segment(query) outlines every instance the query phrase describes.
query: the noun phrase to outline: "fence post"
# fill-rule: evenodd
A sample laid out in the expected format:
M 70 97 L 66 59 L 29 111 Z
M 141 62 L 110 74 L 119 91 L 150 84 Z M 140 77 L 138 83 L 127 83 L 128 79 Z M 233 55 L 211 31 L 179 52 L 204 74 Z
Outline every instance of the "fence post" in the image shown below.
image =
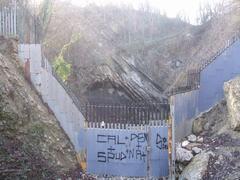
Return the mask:
M 169 122 L 170 132 L 171 140 L 169 137 L 171 147 L 170 152 L 171 150 L 170 165 L 170 178 L 171 180 L 175 180 L 176 179 L 175 174 L 175 126 L 174 109 L 174 98 L 172 95 L 170 98 L 170 113 Z
M 0 34 L 2 34 L 3 29 L 2 31 L 3 27 L 2 24 L 3 26 L 2 21 L 3 23 L 2 16 L 3 11 L 1 6 L 0 9 Z
M 14 0 L 14 18 L 13 23 L 14 21 L 14 26 L 13 31 L 16 36 L 17 32 L 17 4 L 16 0 Z
M 147 150 L 146 148 L 147 154 L 147 179 L 150 180 L 151 178 L 151 130 L 150 125 L 148 125 L 147 130 Z
M 17 4 L 16 0 L 14 0 L 14 2 L 7 5 L 3 7 L 1 5 L 0 10 L 0 35 L 7 36 L 15 36 L 17 33 L 16 27 L 17 11 Z

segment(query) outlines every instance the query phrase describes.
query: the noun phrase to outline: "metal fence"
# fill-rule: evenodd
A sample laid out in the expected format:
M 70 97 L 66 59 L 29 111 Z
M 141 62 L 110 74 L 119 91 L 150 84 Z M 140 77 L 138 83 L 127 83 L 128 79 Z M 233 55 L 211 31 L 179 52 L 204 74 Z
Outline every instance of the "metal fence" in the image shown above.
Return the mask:
M 228 49 L 237 41 L 240 39 L 240 32 L 237 32 L 231 39 L 226 42 L 225 46 L 214 54 L 211 58 L 204 60 L 203 59 L 203 63 L 199 65 L 196 69 L 188 70 L 187 75 L 186 81 L 187 81 L 185 86 L 175 87 L 177 88 L 172 88 L 166 93 L 168 96 L 172 96 L 178 94 L 185 93 L 191 91 L 195 91 L 193 90 L 199 89 L 200 85 L 200 78 L 202 71 L 206 68 L 212 63 Z
M 100 123 L 102 122 L 107 123 L 115 123 L 128 124 L 141 125 L 148 124 L 152 121 L 163 121 L 168 119 L 169 115 L 170 108 L 168 103 L 167 101 L 165 102 L 141 102 L 137 103 L 121 104 L 87 104 L 82 108 L 87 122 L 91 122 Z
M 237 32 L 232 38 L 228 40 L 223 48 L 218 51 L 210 58 L 206 60 L 202 63 L 198 69 L 199 72 L 203 71 L 206 67 L 214 61 L 220 56 L 228 49 L 237 41 L 240 39 L 240 32 Z
M 188 74 L 189 78 L 188 77 L 189 86 L 172 89 L 171 95 L 171 99 L 173 115 L 175 123 L 177 128 L 175 132 L 176 136 L 176 140 L 178 141 L 190 133 L 192 129 L 192 120 L 196 117 L 202 112 L 206 111 L 220 101 L 224 96 L 223 86 L 225 82 L 235 77 L 240 74 L 240 60 L 239 62 L 240 39 L 239 35 L 235 35 L 232 39 L 227 42 L 225 47 L 210 59 L 202 64 L 198 70 L 194 71 L 190 71 Z M 190 85 L 196 85 L 194 90 Z M 197 72 L 200 72 L 199 77 L 197 77 Z M 193 83 L 196 82 L 196 84 Z
M 173 88 L 169 91 L 167 93 L 168 96 L 174 96 L 174 95 L 188 92 L 193 91 L 199 89 L 199 86 L 201 85 L 189 85 L 185 86 L 181 86 L 174 88 Z
M 15 36 L 17 33 L 17 23 L 16 2 L 12 4 L 11 4 L 8 6 L 2 7 L 1 5 L 0 10 L 0 35 L 7 36 Z

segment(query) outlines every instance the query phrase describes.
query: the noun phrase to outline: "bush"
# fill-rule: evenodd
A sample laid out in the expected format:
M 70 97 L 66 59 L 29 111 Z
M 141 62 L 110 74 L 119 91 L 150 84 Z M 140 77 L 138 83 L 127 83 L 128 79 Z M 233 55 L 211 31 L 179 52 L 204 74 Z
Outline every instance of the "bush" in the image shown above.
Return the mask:
M 53 66 L 56 73 L 62 80 L 64 82 L 66 81 L 71 73 L 71 64 L 67 63 L 64 59 L 62 55 L 59 56 L 55 58 Z

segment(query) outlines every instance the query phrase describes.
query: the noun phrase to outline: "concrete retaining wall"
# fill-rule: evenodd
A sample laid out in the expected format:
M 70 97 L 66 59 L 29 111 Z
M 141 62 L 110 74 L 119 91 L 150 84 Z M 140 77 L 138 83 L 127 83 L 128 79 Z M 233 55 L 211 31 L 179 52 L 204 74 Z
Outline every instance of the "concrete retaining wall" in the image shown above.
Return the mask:
M 237 41 L 230 47 L 221 55 L 214 61 L 210 64 L 201 72 L 200 81 L 199 98 L 199 102 L 198 106 L 199 108 L 199 112 L 202 112 L 207 110 L 224 98 L 223 84 L 233 78 L 240 74 L 240 41 Z
M 23 44 L 19 46 L 19 54 L 22 64 L 25 64 L 29 59 L 30 63 L 30 69 L 31 81 L 37 90 L 41 95 L 43 99 L 48 105 L 54 113 L 59 122 L 66 133 L 69 137 L 75 148 L 77 152 L 81 149 L 78 140 L 78 134 L 80 130 L 84 127 L 84 117 L 65 90 L 52 74 L 51 66 L 47 60 L 47 59 L 43 58 L 41 53 L 41 45 L 30 44 L 30 45 Z
M 196 90 L 188 92 L 185 93 L 177 94 L 171 97 L 171 101 L 173 109 L 174 118 L 175 122 L 175 137 L 176 141 L 178 141 L 183 137 L 191 133 L 192 127 L 191 125 L 192 123 L 193 118 L 199 113 L 198 108 L 198 104 L 199 90 Z

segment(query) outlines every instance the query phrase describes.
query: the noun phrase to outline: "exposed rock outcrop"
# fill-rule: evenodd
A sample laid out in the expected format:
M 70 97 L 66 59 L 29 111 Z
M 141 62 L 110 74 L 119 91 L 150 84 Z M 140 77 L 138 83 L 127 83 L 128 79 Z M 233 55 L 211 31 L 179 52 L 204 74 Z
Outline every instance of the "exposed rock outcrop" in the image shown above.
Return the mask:
M 225 100 L 222 101 L 206 112 L 202 113 L 199 117 L 196 118 L 193 123 L 193 133 L 196 135 L 200 135 L 194 143 L 189 143 L 185 148 L 188 150 L 192 149 L 193 155 L 196 155 L 186 167 L 182 164 L 178 166 L 178 170 L 182 172 L 179 179 L 202 179 L 206 180 L 211 179 L 239 179 L 240 175 L 240 134 L 237 130 L 237 126 L 239 118 L 239 111 L 237 111 L 240 102 L 239 93 L 240 82 L 239 77 L 225 84 L 225 95 L 227 99 L 227 104 Z
M 227 105 L 229 113 L 229 119 L 231 126 L 234 130 L 240 131 L 240 77 L 238 77 L 234 79 L 226 83 L 225 83 L 224 87 L 226 99 L 227 101 Z
M 179 180 L 202 180 L 204 175 L 207 170 L 207 165 L 209 161 L 210 157 L 213 153 L 209 152 L 203 152 L 200 154 L 196 155 L 190 163 L 184 170 L 181 175 L 180 174 Z
M 215 128 L 210 132 L 214 132 L 217 131 L 226 124 L 225 122 L 227 118 L 228 114 L 228 112 L 225 99 L 223 101 L 207 111 L 201 114 L 193 121 L 193 125 L 192 130 L 194 134 L 198 135 L 205 131 L 205 132 L 210 130 L 210 128 Z M 212 126 L 215 124 L 217 124 L 217 126 Z

